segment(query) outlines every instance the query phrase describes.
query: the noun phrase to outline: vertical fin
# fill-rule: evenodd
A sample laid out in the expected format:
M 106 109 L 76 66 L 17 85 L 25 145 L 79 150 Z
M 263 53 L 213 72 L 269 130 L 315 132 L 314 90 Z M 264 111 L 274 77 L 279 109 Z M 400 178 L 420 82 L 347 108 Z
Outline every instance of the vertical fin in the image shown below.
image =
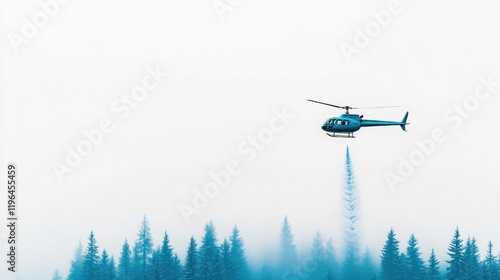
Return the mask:
M 403 118 L 401 122 L 401 125 L 400 125 L 403 131 L 406 131 L 406 124 L 409 124 L 406 122 L 408 117 L 409 112 L 406 112 L 406 113 Z

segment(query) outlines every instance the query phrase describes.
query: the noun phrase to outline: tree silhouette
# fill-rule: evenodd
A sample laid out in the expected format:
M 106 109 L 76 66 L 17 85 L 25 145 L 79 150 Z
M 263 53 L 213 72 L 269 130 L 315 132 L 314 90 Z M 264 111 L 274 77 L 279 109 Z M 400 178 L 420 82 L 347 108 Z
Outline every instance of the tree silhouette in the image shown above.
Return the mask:
M 500 279 L 500 267 L 499 269 L 500 264 L 499 264 L 497 259 L 493 254 L 493 245 L 491 241 L 489 241 L 488 246 L 487 253 L 485 258 L 483 262 L 483 279 L 487 279 L 496 280 Z
M 215 229 L 212 222 L 209 222 L 205 227 L 205 232 L 200 248 L 200 280 L 208 280 L 217 279 L 221 276 L 220 255 L 219 248 L 217 245 L 217 241 Z
M 395 236 L 394 229 L 393 231 L 392 227 L 387 236 L 387 239 L 384 245 L 382 250 L 381 263 L 381 269 L 382 279 L 389 280 L 396 280 L 403 279 L 401 269 L 402 264 L 400 255 L 399 250 L 399 242 Z
M 234 279 L 233 275 L 234 271 L 233 266 L 234 264 L 232 259 L 230 250 L 231 250 L 229 242 L 225 238 L 220 248 L 221 255 L 220 260 L 222 266 L 221 273 L 221 280 L 230 280 Z
M 126 239 L 123 245 L 119 260 L 118 271 L 118 278 L 121 280 L 131 280 L 133 275 L 132 258 L 132 254 L 127 240 Z
M 447 278 L 450 280 L 460 280 L 463 274 L 464 260 L 464 252 L 463 241 L 460 237 L 460 232 L 458 228 L 455 231 L 453 238 L 448 248 L 448 255 L 450 256 L 450 260 L 446 260 L 449 265 L 447 269 Z
M 177 254 L 174 254 L 173 259 L 173 271 L 170 279 L 181 280 L 183 276 L 183 268 L 180 260 Z
M 364 253 L 363 256 L 361 264 L 360 275 L 360 279 L 372 279 L 376 278 L 377 274 L 377 269 L 375 263 L 371 254 L 370 250 L 367 248 Z
M 245 255 L 244 244 L 243 240 L 240 236 L 239 229 L 235 226 L 233 229 L 232 234 L 230 238 L 230 247 L 231 269 L 232 280 L 239 280 L 248 279 L 249 275 L 249 270 Z
M 149 223 L 145 215 L 141 224 L 135 244 L 134 249 L 134 267 L 136 274 L 137 279 L 144 280 L 148 279 L 148 266 L 152 256 L 153 252 L 153 244 L 152 237 L 150 231 Z
M 466 244 L 464 254 L 464 269 L 462 279 L 467 280 L 481 280 L 481 275 L 480 256 L 479 249 L 476 243 L 476 239 L 468 237 Z
M 195 237 L 190 237 L 190 242 L 188 247 L 185 261 L 184 274 L 183 279 L 186 280 L 198 280 L 199 278 L 199 266 L 198 259 L 197 244 L 194 238 Z
M 290 224 L 289 224 L 287 216 L 285 216 L 281 229 L 280 240 L 279 268 L 282 273 L 293 270 L 297 265 L 298 261 L 298 257 Z
M 158 248 L 153 251 L 153 252 L 150 263 L 149 275 L 148 279 L 154 280 L 158 280 L 165 279 L 166 275 L 164 270 L 163 269 L 163 264 L 161 258 L 161 250 L 162 249 Z
M 327 274 L 328 268 L 326 262 L 326 258 L 325 247 L 323 238 L 319 232 L 317 232 L 313 240 L 311 252 L 311 260 L 315 263 L 313 271 L 312 270 L 310 274 L 310 278 L 319 279 L 323 278 Z
M 100 258 L 96 241 L 93 231 L 92 230 L 88 238 L 88 244 L 84 259 L 83 266 L 83 274 L 85 280 L 94 280 L 99 278 L 100 274 L 100 268 L 99 266 Z
M 56 269 L 54 272 L 54 274 L 52 280 L 62 280 L 62 276 L 60 275 L 58 270 Z
M 99 267 L 100 276 L 102 280 L 112 280 L 116 279 L 116 271 L 114 259 L 113 257 L 110 258 L 106 250 L 104 249 L 102 253 L 100 262 Z
M 70 269 L 70 271 L 67 279 L 70 280 L 82 280 L 83 278 L 83 267 L 84 259 L 83 248 L 81 242 L 79 242 L 79 244 L 75 251 L 74 256 L 71 262 Z
M 330 238 L 326 241 L 325 250 L 325 265 L 327 270 L 331 273 L 332 277 L 336 278 L 335 277 L 337 269 L 337 264 L 334 246 L 333 247 L 333 242 L 331 238 Z
M 174 262 L 174 255 L 167 232 L 165 232 L 163 238 L 161 248 L 159 251 L 160 270 L 163 278 L 161 279 L 172 280 L 176 279 L 176 269 Z
M 436 280 L 441 279 L 439 264 L 439 262 L 436 257 L 434 250 L 433 248 L 431 251 L 431 254 L 429 258 L 428 263 L 427 279 L 430 280 Z
M 425 277 L 425 267 L 423 259 L 421 258 L 421 254 L 420 250 L 418 246 L 418 242 L 413 233 L 410 237 L 406 251 L 406 269 L 407 267 L 406 279 L 411 280 L 423 280 Z

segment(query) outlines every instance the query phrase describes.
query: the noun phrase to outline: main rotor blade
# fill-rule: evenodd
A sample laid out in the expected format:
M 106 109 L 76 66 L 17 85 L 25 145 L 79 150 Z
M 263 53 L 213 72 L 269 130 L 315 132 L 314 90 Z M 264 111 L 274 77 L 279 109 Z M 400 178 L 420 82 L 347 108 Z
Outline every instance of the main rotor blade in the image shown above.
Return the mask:
M 373 107 L 361 107 L 356 109 L 368 109 L 383 108 L 388 108 L 401 107 L 399 106 L 377 106 Z
M 346 109 L 346 107 L 348 107 L 350 109 L 358 109 L 353 107 L 347 106 L 341 106 L 331 104 L 317 101 L 308 99 L 306 100 L 308 101 L 324 105 L 335 107 L 337 108 Z

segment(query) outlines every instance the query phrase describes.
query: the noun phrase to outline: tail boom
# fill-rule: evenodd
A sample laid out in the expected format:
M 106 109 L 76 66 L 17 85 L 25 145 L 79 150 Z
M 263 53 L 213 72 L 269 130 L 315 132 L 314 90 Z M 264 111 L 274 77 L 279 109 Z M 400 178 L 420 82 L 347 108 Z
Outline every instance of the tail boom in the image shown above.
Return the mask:
M 407 121 L 408 115 L 408 111 L 404 116 L 402 121 L 400 122 L 389 121 L 375 120 L 362 119 L 360 122 L 360 126 L 363 127 L 382 126 L 393 126 L 398 125 L 403 129 L 401 130 L 406 131 L 406 125 L 408 125 Z

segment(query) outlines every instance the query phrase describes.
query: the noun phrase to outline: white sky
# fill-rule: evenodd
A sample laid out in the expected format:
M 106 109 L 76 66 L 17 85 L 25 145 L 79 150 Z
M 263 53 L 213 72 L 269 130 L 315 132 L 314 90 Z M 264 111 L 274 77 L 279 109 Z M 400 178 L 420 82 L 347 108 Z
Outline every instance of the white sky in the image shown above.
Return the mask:
M 500 82 L 500 5 L 493 1 L 471 3 L 464 1 L 401 1 L 402 10 L 348 63 L 339 46 L 343 41 L 352 45 L 357 30 L 373 20 L 372 12 L 386 9 L 388 1 L 373 1 L 369 4 L 340 1 L 243 1 L 220 19 L 213 7 L 214 1 L 93 1 L 69 1 L 16 53 L 9 42 L 9 33 L 21 34 L 24 20 L 42 11 L 37 1 L 0 1 L 0 51 L 0 161 L 4 169 L 8 162 L 16 162 L 19 168 L 19 274 L 8 279 L 50 279 L 56 267 L 66 277 L 70 260 L 80 239 L 85 244 L 89 231 L 94 230 L 98 243 L 117 258 L 125 237 L 133 243 L 143 214 L 148 214 L 155 243 L 159 244 L 163 231 L 167 229 L 176 252 L 183 258 L 191 234 L 200 241 L 205 223 L 213 219 L 220 240 L 229 235 L 235 223 L 239 226 L 249 255 L 261 258 L 276 244 L 282 219 L 287 213 L 301 251 L 308 250 L 314 234 L 318 230 L 326 237 L 332 237 L 338 250 L 342 245 L 341 193 L 346 144 L 350 147 L 362 202 L 360 226 L 363 240 L 378 255 L 391 225 L 404 245 L 412 231 L 419 240 L 425 259 L 433 246 L 444 266 L 447 246 L 457 225 L 464 236 L 475 235 L 483 253 L 490 238 L 500 252 L 500 173 L 496 171 L 500 133 L 496 112 L 500 105 L 500 85 L 455 129 L 442 115 L 471 96 L 483 76 Z M 395 109 L 356 111 L 371 119 L 400 120 L 406 111 L 410 111 L 408 133 L 403 133 L 399 127 L 366 128 L 356 133 L 357 139 L 331 139 L 319 127 L 329 117 L 339 115 L 342 111 L 304 101 L 308 98 L 341 105 L 362 106 L 401 105 Z M 208 173 L 223 170 L 229 160 L 239 161 L 242 172 L 188 224 L 177 210 L 181 203 L 190 203 L 194 188 L 201 190 L 211 179 Z M 95 129 L 103 118 L 111 119 L 116 128 L 60 183 L 51 166 L 54 161 L 64 162 L 67 146 L 74 148 L 84 137 L 81 131 Z M 434 129 L 442 129 L 447 137 L 404 182 L 391 189 L 383 176 L 387 171 L 396 173 L 401 157 L 406 158 L 417 148 L 415 142 L 429 137 Z M 130 92 L 148 73 L 145 68 L 159 68 L 172 74 L 123 120 L 111 110 L 111 103 Z M 237 150 L 240 144 L 270 125 L 275 110 L 285 109 L 296 117 L 250 162 Z M 1 227 L 1 253 L 5 257 L 7 228 Z M 3 184 L 0 205 L 5 210 L 6 188 Z M 5 280 L 6 266 L 2 265 L 0 274 Z

